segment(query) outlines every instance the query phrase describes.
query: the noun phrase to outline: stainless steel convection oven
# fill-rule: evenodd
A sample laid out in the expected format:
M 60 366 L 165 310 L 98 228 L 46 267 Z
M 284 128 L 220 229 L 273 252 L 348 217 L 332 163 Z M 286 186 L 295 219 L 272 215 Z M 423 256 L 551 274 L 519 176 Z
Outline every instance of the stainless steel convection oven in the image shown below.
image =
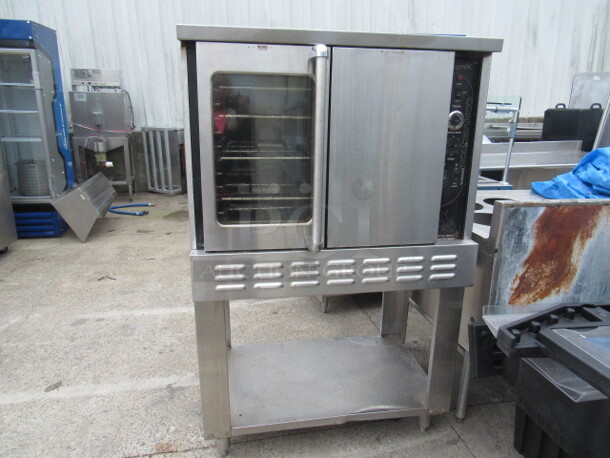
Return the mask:
M 372 419 L 419 416 L 425 429 L 430 415 L 448 412 L 463 288 L 473 283 L 477 245 L 470 238 L 491 53 L 501 51 L 502 40 L 449 36 L 370 34 L 343 32 L 186 26 L 177 26 L 182 45 L 186 108 L 186 136 L 192 242 L 192 281 L 196 315 L 205 438 L 228 439 L 238 435 Z M 381 336 L 230 347 L 230 299 L 352 294 L 366 292 L 384 292 Z M 404 345 L 409 290 L 438 289 L 439 305 L 430 315 L 433 324 L 430 363 L 426 372 L 419 366 Z

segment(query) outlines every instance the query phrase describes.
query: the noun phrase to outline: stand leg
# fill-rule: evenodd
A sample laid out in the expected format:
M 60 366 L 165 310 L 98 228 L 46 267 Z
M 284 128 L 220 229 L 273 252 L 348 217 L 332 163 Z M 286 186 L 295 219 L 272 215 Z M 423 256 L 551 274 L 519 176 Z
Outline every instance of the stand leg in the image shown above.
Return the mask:
M 420 430 L 422 433 L 427 431 L 430 425 L 431 421 L 431 416 L 427 415 L 423 415 L 419 417 L 419 422 Z
M 427 404 L 429 414 L 441 414 L 448 413 L 450 409 L 455 362 L 457 354 L 457 346 L 464 290 L 463 288 L 448 288 L 439 291 L 439 300 L 432 307 L 434 316 L 430 357 L 428 371 Z
M 382 299 L 382 311 L 381 334 L 382 337 L 397 341 L 405 344 L 410 292 L 408 291 L 394 291 L 392 292 L 384 292 Z
M 467 405 L 468 395 L 471 378 L 470 369 L 471 371 L 470 363 L 469 352 L 465 350 L 461 376 L 460 385 L 458 396 L 456 414 L 456 418 L 458 422 L 462 422 L 465 417 Z
M 229 389 L 227 333 L 227 303 L 222 301 L 213 302 L 195 302 L 196 335 L 197 340 L 200 386 L 203 416 L 204 439 L 228 439 L 231 435 L 231 423 Z
M 132 174 L 132 169 L 131 154 L 129 142 L 131 137 L 127 136 L 123 145 L 124 154 L 125 170 L 125 177 L 128 189 L 129 201 L 133 201 L 133 182 L 134 182 Z

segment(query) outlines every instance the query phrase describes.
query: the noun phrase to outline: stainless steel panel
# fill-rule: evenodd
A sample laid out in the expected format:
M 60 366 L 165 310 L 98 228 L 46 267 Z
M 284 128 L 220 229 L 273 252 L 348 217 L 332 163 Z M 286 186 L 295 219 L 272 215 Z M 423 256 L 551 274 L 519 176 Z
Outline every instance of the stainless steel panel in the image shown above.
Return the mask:
M 327 237 L 327 247 L 383 246 L 434 243 L 437 237 L 447 127 L 453 70 L 454 54 L 447 52 L 388 50 L 378 49 L 338 48 L 333 50 L 332 91 L 329 139 L 329 175 Z
M 0 162 L 0 252 L 6 249 L 9 245 L 11 243 L 17 239 L 17 234 L 9 189 L 8 174 L 3 168 L 3 166 Z
M 81 86 L 92 87 L 121 87 L 121 71 L 117 69 L 86 69 L 78 68 L 80 69 L 73 68 L 71 71 L 72 87 Z
M 193 162 L 192 160 L 193 154 L 199 154 L 199 151 L 192 151 L 191 136 L 190 110 L 196 108 L 198 100 L 189 101 L 189 78 L 187 68 L 187 51 L 183 46 L 180 53 L 181 79 L 182 100 L 183 106 L 182 117 L 184 121 L 185 170 L 186 174 L 187 196 L 189 220 L 190 246 L 191 249 L 197 249 L 195 214 L 194 190 L 193 185 L 194 180 L 192 166 Z M 195 85 L 195 82 L 190 83 Z
M 582 141 L 566 140 L 568 141 L 554 141 L 520 142 L 515 143 L 513 149 L 511 158 L 510 169 L 542 167 L 572 167 L 578 163 L 586 153 L 581 152 Z M 480 170 L 503 170 L 508 148 L 508 143 L 491 143 L 482 145 L 482 150 L 480 166 Z
M 569 103 L 568 107 L 578 109 L 588 109 L 593 103 L 599 103 L 604 108 L 610 94 L 610 71 L 603 73 L 576 73 L 573 78 Z
M 123 137 L 132 130 L 132 124 L 130 106 L 127 94 L 121 91 L 113 92 L 80 92 L 70 91 L 69 96 L 75 137 L 101 136 L 106 137 Z
M 560 174 L 568 172 L 584 157 L 585 153 L 580 150 L 582 141 L 542 141 L 540 142 L 516 142 L 512 153 L 508 177 L 508 180 L 516 190 L 531 189 L 532 181 L 544 181 L 549 180 Z M 482 145 L 483 151 L 480 169 L 486 171 L 503 169 L 507 153 L 507 143 L 495 143 Z
M 81 242 L 85 242 L 96 220 L 100 217 L 104 217 L 110 205 L 116 196 L 116 192 L 104 175 L 100 172 L 86 181 L 79 184 L 58 196 L 51 203 L 75 233 Z
M 396 48 L 492 52 L 498 52 L 502 50 L 502 40 L 476 37 L 464 37 L 444 35 L 371 33 L 284 29 L 275 28 L 263 29 L 240 27 L 229 27 L 189 25 L 177 25 L 177 31 L 178 39 L 184 41 L 197 41 L 282 44 L 308 44 L 312 45 L 323 43 L 328 45 L 376 48 Z
M 426 288 L 451 288 L 472 285 L 477 246 L 472 240 L 458 241 L 444 241 L 434 245 L 384 248 L 323 250 L 319 252 L 300 251 L 274 251 L 212 254 L 193 250 L 191 258 L 192 262 L 193 294 L 196 301 L 301 296 L 353 294 L 364 292 L 412 290 Z M 283 275 L 275 282 L 262 282 L 254 276 L 262 272 L 252 266 L 262 263 L 281 263 L 283 267 L 272 270 Z M 431 261 L 432 256 L 456 256 L 456 268 L 449 273 L 432 269 L 437 263 Z M 402 268 L 413 266 L 398 260 L 407 257 L 423 258 L 418 265 L 422 269 L 415 275 L 406 275 Z M 363 261 L 378 258 L 390 258 L 390 263 L 373 267 Z M 318 281 L 318 285 L 303 289 L 300 284 L 294 285 L 295 280 Z M 348 255 L 355 262 L 351 265 L 336 265 L 333 261 L 344 261 Z M 377 275 L 378 268 L 390 268 L 387 274 Z M 236 277 L 218 279 L 218 275 L 240 275 Z M 371 273 L 366 269 L 376 269 Z
M 491 55 L 482 59 L 481 74 L 479 85 L 478 102 L 478 110 L 476 118 L 476 125 L 472 149 L 472 161 L 470 171 L 468 198 L 465 214 L 463 238 L 470 238 L 471 234 L 472 222 L 475 206 L 476 193 L 479 173 L 479 168 L 482 155 L 483 134 L 484 130 L 484 123 L 486 112 L 486 104 L 482 102 L 487 100 L 491 66 Z
M 378 337 L 353 337 L 322 340 L 313 340 L 251 345 L 236 347 L 229 350 L 229 378 L 231 398 L 231 419 L 233 426 L 233 435 L 301 428 L 308 426 L 334 425 L 375 418 L 394 418 L 421 414 L 424 410 L 424 393 L 426 386 L 426 375 L 410 353 L 403 345 Z M 209 411 L 205 411 L 204 417 L 213 414 Z
M 279 223 L 261 224 L 222 225 L 217 222 L 215 216 L 217 214 L 215 180 L 214 142 L 212 124 L 213 115 L 212 98 L 212 76 L 217 72 L 272 75 L 308 75 L 312 77 L 314 73 L 311 46 L 280 46 L 215 43 L 197 43 L 197 87 L 199 96 L 200 144 L 200 151 L 193 153 L 201 155 L 201 172 L 204 237 L 204 246 L 207 251 L 224 251 L 305 248 L 311 231 L 311 222 L 283 224 Z

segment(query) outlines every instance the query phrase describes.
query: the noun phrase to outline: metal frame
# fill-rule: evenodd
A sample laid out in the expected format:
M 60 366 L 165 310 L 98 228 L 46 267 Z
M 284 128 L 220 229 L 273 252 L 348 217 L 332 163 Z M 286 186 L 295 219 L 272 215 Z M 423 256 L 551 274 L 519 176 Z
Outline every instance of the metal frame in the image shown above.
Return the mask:
M 201 75 L 188 74 L 187 55 L 197 50 L 187 44 L 182 50 L 186 120 L 185 133 L 187 175 L 192 245 L 192 274 L 205 439 L 220 439 L 221 450 L 226 450 L 231 437 L 247 434 L 339 424 L 355 421 L 418 416 L 423 431 L 430 425 L 430 416 L 449 412 L 451 392 L 464 287 L 472 284 L 477 246 L 469 240 L 473 218 L 485 105 L 479 102 L 463 240 L 445 240 L 429 245 L 391 247 L 315 250 L 294 249 L 281 251 L 211 252 L 196 249 L 195 226 L 194 178 L 191 169 L 192 154 L 202 155 L 197 145 L 192 145 L 191 127 L 198 129 L 202 144 L 208 132 L 209 109 L 201 105 L 209 85 L 201 85 Z M 366 291 L 384 291 L 380 336 L 291 342 L 231 347 L 229 301 L 234 299 L 351 294 Z M 478 51 L 483 53 L 479 101 L 486 101 L 491 52 L 500 51 L 501 41 L 447 36 L 364 34 L 333 32 L 268 30 L 215 27 L 178 26 L 179 39 L 186 41 L 338 45 L 368 47 Z M 427 302 L 424 310 L 432 326 L 432 343 L 427 374 L 416 363 L 404 345 L 411 289 L 438 288 L 429 290 L 437 300 Z M 197 88 L 198 122 L 189 117 L 189 82 Z M 309 376 L 303 385 L 304 367 Z M 216 215 L 203 208 L 204 216 Z
M 205 439 L 227 439 L 241 435 L 311 427 L 328 426 L 357 421 L 420 416 L 420 427 L 424 430 L 429 426 L 430 416 L 447 413 L 450 409 L 451 391 L 456 354 L 457 324 L 461 311 L 463 288 L 441 289 L 441 300 L 436 304 L 432 326 L 432 344 L 427 374 L 419 367 L 404 345 L 409 303 L 406 291 L 384 293 L 381 337 L 361 337 L 255 345 L 232 348 L 230 342 L 230 307 L 228 301 L 195 301 L 195 312 L 202 407 L 205 414 L 203 418 Z M 313 374 L 310 380 L 318 386 L 309 386 L 304 392 L 299 389 L 301 372 L 289 366 L 291 360 L 298 366 L 309 363 L 308 368 Z M 253 362 L 278 361 L 278 371 L 266 366 L 258 370 Z M 370 367 L 361 366 L 358 361 L 375 362 L 375 375 L 371 376 Z M 315 372 L 319 366 L 337 368 L 333 374 Z M 253 403 L 259 404 L 260 410 L 244 409 Z M 332 385 L 341 386 L 340 390 L 332 390 Z M 319 408 L 322 415 L 311 414 Z M 402 400 L 401 404 L 391 403 L 395 399 Z M 359 393 L 355 400 L 352 393 Z
M 179 134 L 182 129 L 171 128 L 142 127 L 142 135 L 147 183 L 147 191 L 172 195 L 181 193 L 183 192 L 181 183 L 174 183 L 173 168 L 180 167 L 179 138 Z M 170 143 L 170 132 L 175 132 L 176 141 Z

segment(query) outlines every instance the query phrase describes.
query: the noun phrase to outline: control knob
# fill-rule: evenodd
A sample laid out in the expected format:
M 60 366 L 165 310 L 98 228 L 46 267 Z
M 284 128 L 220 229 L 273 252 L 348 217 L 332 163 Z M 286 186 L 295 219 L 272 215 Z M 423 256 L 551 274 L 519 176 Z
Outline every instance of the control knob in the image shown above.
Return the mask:
M 454 131 L 456 131 L 462 128 L 464 124 L 464 115 L 461 111 L 455 110 L 457 111 L 452 111 L 449 115 L 449 119 L 448 126 L 449 130 Z

